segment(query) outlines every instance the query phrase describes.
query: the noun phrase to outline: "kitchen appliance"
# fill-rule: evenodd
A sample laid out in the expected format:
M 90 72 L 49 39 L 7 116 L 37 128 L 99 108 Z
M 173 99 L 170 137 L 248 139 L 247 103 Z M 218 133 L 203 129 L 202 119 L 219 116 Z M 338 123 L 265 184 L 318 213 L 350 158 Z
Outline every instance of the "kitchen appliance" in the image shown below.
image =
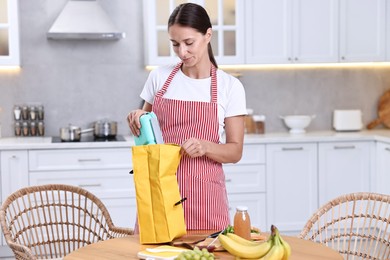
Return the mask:
M 363 126 L 362 119 L 362 112 L 359 110 L 334 110 L 333 115 L 333 128 L 337 131 L 357 131 L 361 130 Z
M 379 125 L 379 124 L 383 124 L 385 127 L 390 128 L 390 90 L 388 90 L 380 97 L 377 108 L 378 110 L 378 118 L 371 122 L 367 125 L 367 129 L 371 129 Z
M 125 142 L 126 140 L 123 136 L 119 135 L 117 135 L 114 137 L 106 137 L 108 138 L 103 137 L 99 138 L 92 135 L 84 135 L 77 141 L 63 141 L 60 136 L 53 136 L 51 142 L 54 143 L 60 143 L 75 142 L 73 143 L 88 142 Z
M 49 30 L 47 34 L 47 38 L 52 39 L 78 39 L 101 40 L 117 40 L 125 37 L 125 33 L 118 30 L 106 13 L 96 0 L 69 0 L 62 11 Z

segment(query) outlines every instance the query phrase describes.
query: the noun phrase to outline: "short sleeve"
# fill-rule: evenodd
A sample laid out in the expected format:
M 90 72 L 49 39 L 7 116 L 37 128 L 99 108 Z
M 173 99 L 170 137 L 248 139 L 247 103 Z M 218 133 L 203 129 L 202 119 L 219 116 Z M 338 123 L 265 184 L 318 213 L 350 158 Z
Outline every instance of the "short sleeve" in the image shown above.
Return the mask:
M 157 70 L 154 70 L 150 72 L 148 77 L 144 85 L 144 87 L 140 95 L 140 97 L 148 103 L 152 105 L 154 101 L 154 97 L 158 90 L 158 83 L 157 85 L 158 79 L 157 81 L 158 75 Z
M 152 105 L 154 102 L 154 98 L 156 94 L 163 86 L 165 82 L 174 68 L 176 66 L 171 64 L 172 65 L 161 66 L 156 68 L 150 72 L 148 77 L 144 85 L 144 87 L 140 95 L 141 98 Z
M 232 86 L 229 90 L 228 94 L 227 95 L 227 100 L 225 110 L 225 117 L 231 117 L 241 115 L 245 115 L 247 114 L 246 103 L 246 97 L 245 90 L 242 84 L 238 79 L 231 76 L 232 78 Z

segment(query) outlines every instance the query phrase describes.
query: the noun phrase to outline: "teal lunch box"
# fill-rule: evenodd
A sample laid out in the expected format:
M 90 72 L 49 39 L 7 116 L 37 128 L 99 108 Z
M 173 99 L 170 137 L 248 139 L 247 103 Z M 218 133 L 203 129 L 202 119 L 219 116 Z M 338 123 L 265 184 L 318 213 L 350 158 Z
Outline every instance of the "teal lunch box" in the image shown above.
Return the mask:
M 135 143 L 136 145 L 140 145 L 157 144 L 164 143 L 162 136 L 161 130 L 158 122 L 157 117 L 154 112 L 150 112 L 145 114 L 140 117 L 140 122 L 141 126 L 140 130 L 140 134 L 137 138 L 135 135 Z

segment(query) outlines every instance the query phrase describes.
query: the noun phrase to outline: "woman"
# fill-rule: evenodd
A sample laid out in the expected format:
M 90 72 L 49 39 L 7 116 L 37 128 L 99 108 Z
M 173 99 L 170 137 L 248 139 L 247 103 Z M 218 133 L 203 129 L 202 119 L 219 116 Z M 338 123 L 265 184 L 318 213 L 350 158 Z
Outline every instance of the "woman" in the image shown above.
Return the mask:
M 204 8 L 192 3 L 186 3 L 177 7 L 170 16 L 168 23 L 168 33 L 174 50 L 181 62 L 175 66 L 164 66 L 156 69 L 151 72 L 140 95 L 145 101 L 143 108 L 130 112 L 128 116 L 129 126 L 133 134 L 138 136 L 140 132 L 139 116 L 152 110 L 157 116 L 165 143 L 173 143 L 181 145 L 182 157 L 178 168 L 177 175 L 181 196 L 187 199 L 183 204 L 187 230 L 216 230 L 223 229 L 230 223 L 224 173 L 221 163 L 234 163 L 239 161 L 242 155 L 244 131 L 244 117 L 246 113 L 245 92 L 241 83 L 234 77 L 218 69 L 211 48 L 212 26 L 208 15 Z M 224 134 L 227 141 L 221 140 Z

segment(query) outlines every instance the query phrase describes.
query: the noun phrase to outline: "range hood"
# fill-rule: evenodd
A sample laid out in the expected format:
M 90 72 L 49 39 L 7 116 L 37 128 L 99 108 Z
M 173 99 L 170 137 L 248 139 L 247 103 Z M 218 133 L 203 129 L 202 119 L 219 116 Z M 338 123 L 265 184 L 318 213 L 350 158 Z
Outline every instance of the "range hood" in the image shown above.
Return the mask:
M 114 25 L 104 10 L 96 0 L 69 0 L 47 33 L 47 38 L 52 39 L 77 39 L 100 40 L 117 40 L 125 37 L 125 33 L 118 30 Z

